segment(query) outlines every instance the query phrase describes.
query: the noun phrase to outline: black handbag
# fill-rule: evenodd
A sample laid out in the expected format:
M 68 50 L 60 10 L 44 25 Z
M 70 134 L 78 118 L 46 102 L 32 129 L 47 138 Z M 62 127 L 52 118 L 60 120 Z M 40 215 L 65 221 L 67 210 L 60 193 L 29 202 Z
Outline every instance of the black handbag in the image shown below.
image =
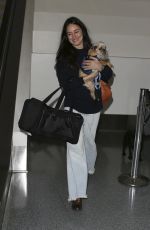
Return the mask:
M 64 94 L 63 90 L 61 94 L 59 97 L 55 107 L 54 108 L 46 104 L 52 97 L 60 88 L 61 87 L 59 87 L 47 97 L 42 101 L 39 100 L 35 98 L 27 99 L 25 100 L 21 114 L 18 124 L 19 128 L 23 131 L 30 133 L 32 135 L 36 136 L 40 136 L 54 138 L 75 144 L 78 142 L 80 132 L 82 124 L 83 124 L 83 118 L 80 114 L 72 112 L 72 108 L 69 109 L 71 110 L 61 110 L 60 107 L 64 98 Z

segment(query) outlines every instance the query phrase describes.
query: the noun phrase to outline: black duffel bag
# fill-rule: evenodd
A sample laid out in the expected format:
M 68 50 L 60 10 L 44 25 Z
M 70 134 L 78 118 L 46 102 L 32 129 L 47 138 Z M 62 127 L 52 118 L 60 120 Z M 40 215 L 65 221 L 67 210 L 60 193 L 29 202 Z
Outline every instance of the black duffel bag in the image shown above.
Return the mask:
M 39 100 L 35 98 L 27 99 L 25 100 L 20 118 L 18 124 L 19 128 L 23 131 L 29 133 L 34 136 L 40 136 L 60 139 L 61 140 L 75 144 L 78 142 L 80 132 L 82 124 L 83 124 L 83 119 L 82 115 L 79 114 L 72 111 L 71 107 L 70 110 L 61 110 L 60 107 L 62 103 L 64 97 L 64 93 L 63 90 L 54 108 L 46 104 L 52 97 L 60 88 L 61 87 L 59 87 L 47 97 L 42 101 Z

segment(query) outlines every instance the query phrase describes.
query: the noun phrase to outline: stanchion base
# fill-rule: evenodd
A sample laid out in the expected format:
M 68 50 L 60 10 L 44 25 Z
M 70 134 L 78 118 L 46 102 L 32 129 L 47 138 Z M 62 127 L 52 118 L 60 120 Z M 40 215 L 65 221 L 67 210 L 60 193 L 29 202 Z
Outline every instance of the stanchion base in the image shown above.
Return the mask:
M 123 184 L 134 187 L 146 186 L 147 184 L 148 186 L 149 180 L 150 182 L 149 178 L 148 178 L 144 176 L 140 175 L 136 178 L 131 177 L 131 175 L 126 174 L 122 174 L 124 175 L 120 175 L 118 178 L 118 181 Z

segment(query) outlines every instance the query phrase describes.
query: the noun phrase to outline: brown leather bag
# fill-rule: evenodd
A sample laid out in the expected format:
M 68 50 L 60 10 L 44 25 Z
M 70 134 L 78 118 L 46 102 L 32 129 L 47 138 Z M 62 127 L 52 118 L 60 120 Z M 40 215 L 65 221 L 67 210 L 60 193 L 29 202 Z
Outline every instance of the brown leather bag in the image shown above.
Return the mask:
M 109 103 L 112 98 L 112 93 L 110 85 L 108 84 L 102 80 L 100 80 L 101 93 L 102 101 L 103 106 L 104 106 Z

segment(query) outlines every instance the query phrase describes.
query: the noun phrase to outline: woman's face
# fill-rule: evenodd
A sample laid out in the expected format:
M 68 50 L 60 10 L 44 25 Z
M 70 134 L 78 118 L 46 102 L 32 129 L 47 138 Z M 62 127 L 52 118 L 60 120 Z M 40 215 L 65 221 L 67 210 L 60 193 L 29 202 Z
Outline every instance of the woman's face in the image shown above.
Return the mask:
M 83 47 L 83 34 L 81 28 L 77 25 L 73 24 L 69 24 L 67 27 L 66 34 L 67 32 L 67 37 L 69 41 L 74 47 L 78 49 L 82 49 Z

